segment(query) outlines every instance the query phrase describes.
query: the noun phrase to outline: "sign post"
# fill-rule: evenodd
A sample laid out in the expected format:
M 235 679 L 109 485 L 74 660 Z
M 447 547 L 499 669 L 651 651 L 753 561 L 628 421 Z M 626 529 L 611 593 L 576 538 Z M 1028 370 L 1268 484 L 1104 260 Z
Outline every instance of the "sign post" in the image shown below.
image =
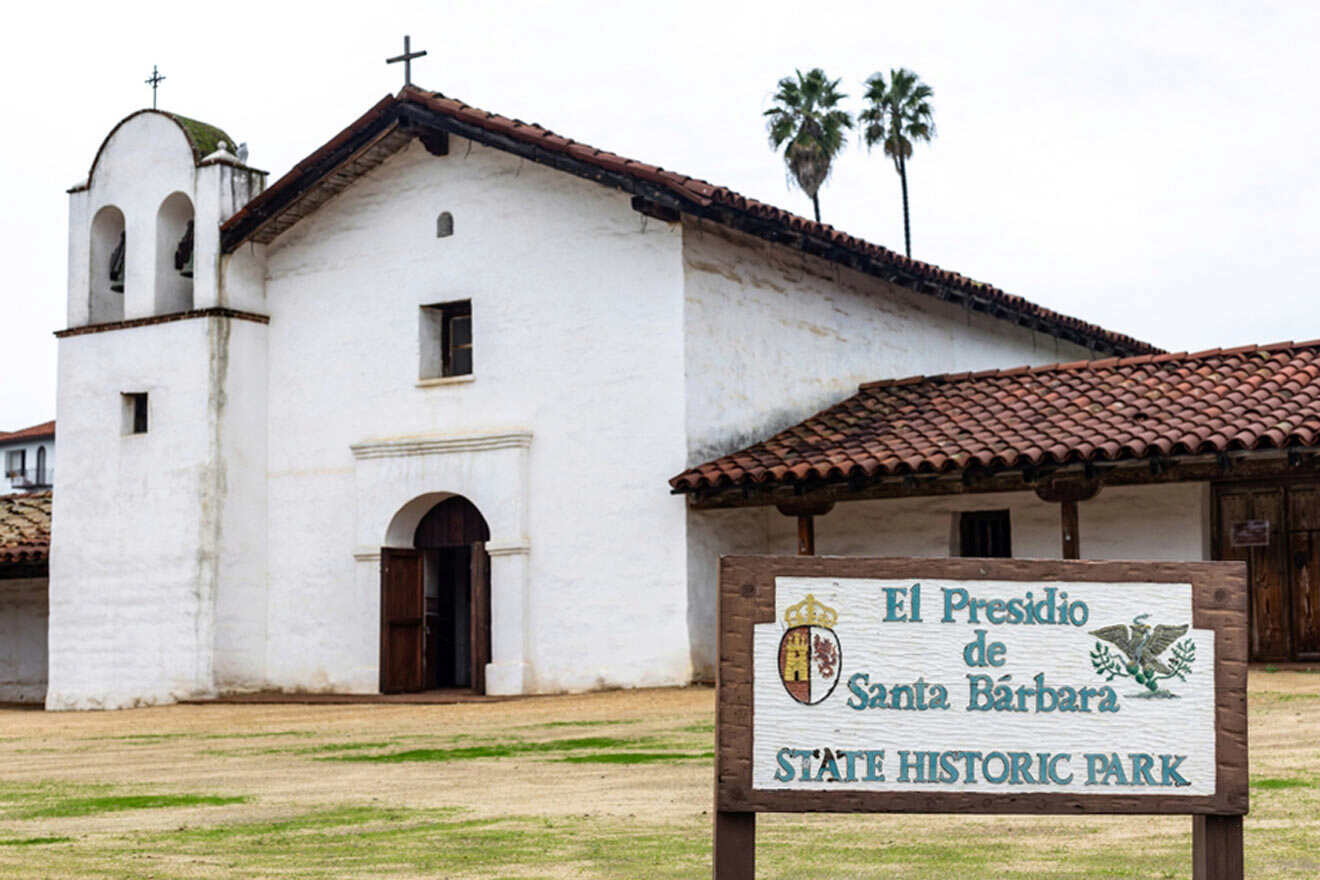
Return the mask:
M 1248 811 L 1245 568 L 1241 563 L 1158 563 L 957 559 L 878 559 L 811 557 L 724 557 L 720 569 L 714 868 L 715 880 L 753 880 L 756 812 L 882 812 L 1068 814 L 1189 814 L 1194 816 L 1193 861 L 1195 880 L 1242 879 L 1242 816 Z

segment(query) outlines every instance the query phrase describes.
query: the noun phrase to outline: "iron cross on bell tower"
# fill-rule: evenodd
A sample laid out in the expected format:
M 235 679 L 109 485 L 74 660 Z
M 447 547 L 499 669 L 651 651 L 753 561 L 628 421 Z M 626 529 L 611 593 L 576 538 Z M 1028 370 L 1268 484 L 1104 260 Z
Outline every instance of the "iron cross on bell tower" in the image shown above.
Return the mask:
M 143 82 L 152 86 L 153 94 L 153 101 L 152 108 L 156 110 L 157 104 L 157 92 L 158 84 L 167 77 L 159 75 L 157 65 L 153 65 L 153 72 L 151 76 Z
M 411 59 L 418 58 L 428 55 L 426 50 L 416 52 L 412 52 L 410 46 L 410 36 L 404 35 L 404 50 L 403 54 L 390 58 L 386 59 L 387 64 L 394 63 L 402 61 L 405 65 L 405 86 L 411 85 Z

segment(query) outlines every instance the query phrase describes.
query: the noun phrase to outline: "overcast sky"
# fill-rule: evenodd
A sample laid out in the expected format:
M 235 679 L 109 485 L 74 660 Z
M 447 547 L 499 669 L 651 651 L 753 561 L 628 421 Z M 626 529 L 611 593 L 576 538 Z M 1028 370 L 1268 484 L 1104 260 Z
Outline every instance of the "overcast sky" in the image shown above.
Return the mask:
M 914 255 L 1042 304 L 1174 350 L 1320 337 L 1315 239 L 1320 230 L 1320 111 L 1314 94 L 1320 53 L 1320 16 L 1314 3 L 962 3 L 609 3 L 557 0 L 553 3 L 204 3 L 26 4 L 10 11 L 0 46 L 0 87 L 5 95 L 0 230 L 5 325 L 0 348 L 0 429 L 16 428 L 54 417 L 56 345 L 51 333 L 65 321 L 68 187 L 84 179 L 99 143 L 119 119 L 151 102 L 144 78 L 160 65 L 160 107 L 217 124 L 251 147 L 250 163 L 279 175 L 401 83 L 403 71 L 382 61 L 400 50 L 404 32 L 431 54 L 414 64 L 414 82 L 480 107 L 544 125 L 569 137 L 702 178 L 808 215 L 811 203 L 787 184 L 782 160 L 768 148 L 761 116 L 780 76 L 817 65 L 840 79 L 855 112 L 867 74 L 905 65 L 933 88 L 938 137 L 909 164 Z M 899 251 L 903 249 L 898 175 L 880 154 L 869 155 L 853 139 L 820 196 L 824 221 Z

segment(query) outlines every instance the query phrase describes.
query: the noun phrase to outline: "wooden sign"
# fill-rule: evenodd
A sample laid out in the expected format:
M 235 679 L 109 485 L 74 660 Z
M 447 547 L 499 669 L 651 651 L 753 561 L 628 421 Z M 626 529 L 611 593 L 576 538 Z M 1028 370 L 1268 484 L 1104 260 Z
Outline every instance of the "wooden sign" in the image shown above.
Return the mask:
M 1244 547 L 1269 546 L 1269 530 L 1270 524 L 1268 520 L 1248 520 L 1232 523 L 1230 529 L 1230 541 L 1232 547 Z
M 756 812 L 1186 813 L 1196 815 L 1197 878 L 1241 877 L 1241 817 L 1248 808 L 1245 569 L 1241 563 L 1150 563 L 1008 560 L 727 557 L 720 561 L 715 870 L 717 880 L 751 880 Z

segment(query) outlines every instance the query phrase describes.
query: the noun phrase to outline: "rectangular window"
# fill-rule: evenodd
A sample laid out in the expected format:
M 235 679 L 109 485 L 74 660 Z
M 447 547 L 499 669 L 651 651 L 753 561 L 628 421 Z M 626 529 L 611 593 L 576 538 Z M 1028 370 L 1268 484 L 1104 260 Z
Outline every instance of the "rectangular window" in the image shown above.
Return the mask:
M 148 393 L 123 393 L 121 397 L 123 414 L 123 434 L 143 434 L 148 432 Z
M 972 557 L 1007 558 L 1012 557 L 1011 542 L 1010 517 L 1008 510 L 964 512 L 960 516 L 960 557 Z
M 26 450 L 11 450 L 6 453 L 5 464 L 5 473 L 6 477 L 11 477 L 22 476 L 25 469 L 25 454 Z
M 421 379 L 429 379 L 468 375 L 473 372 L 472 308 L 470 300 L 459 301 L 422 306 L 420 318 L 420 358 L 419 375 Z

